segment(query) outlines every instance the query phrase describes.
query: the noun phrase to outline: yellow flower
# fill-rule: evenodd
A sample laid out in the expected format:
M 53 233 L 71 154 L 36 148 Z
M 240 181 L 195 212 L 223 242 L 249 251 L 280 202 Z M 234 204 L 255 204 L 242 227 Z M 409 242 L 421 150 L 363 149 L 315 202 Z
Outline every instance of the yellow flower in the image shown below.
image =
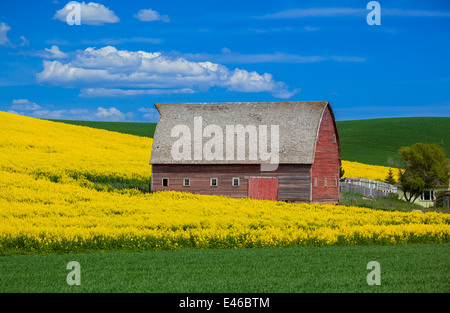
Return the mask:
M 386 167 L 385 166 L 369 165 L 361 163 L 342 160 L 342 167 L 345 171 L 344 177 L 353 178 L 362 178 L 376 180 L 380 181 L 384 181 L 384 180 L 388 173 L 389 169 L 392 169 L 394 176 L 398 171 L 396 168 Z
M 93 184 L 104 179 L 122 181 L 133 179 L 140 181 L 150 180 L 150 168 L 148 164 L 151 148 L 151 139 L 33 119 L 0 112 L 0 255 L 9 249 L 47 253 L 61 251 L 65 253 L 78 249 L 103 249 L 124 247 L 156 250 L 188 248 L 202 248 L 278 247 L 289 246 L 316 245 L 398 244 L 428 242 L 448 243 L 450 236 L 450 218 L 448 214 L 432 212 L 418 214 L 414 212 L 388 212 L 357 207 L 311 204 L 301 204 L 210 196 L 203 196 L 177 192 L 161 192 L 150 194 L 128 191 L 109 191 Z M 385 169 L 377 167 L 371 172 L 369 167 L 343 161 L 347 176 L 351 176 L 353 170 L 357 170 L 361 178 L 365 172 L 368 178 L 383 177 Z

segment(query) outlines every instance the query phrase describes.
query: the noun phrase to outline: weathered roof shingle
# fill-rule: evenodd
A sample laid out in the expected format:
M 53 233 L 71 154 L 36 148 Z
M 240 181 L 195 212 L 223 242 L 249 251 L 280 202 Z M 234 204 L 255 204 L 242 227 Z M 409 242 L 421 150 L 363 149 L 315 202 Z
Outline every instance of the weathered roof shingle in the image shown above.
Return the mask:
M 324 101 L 316 102 L 290 102 L 244 102 L 222 103 L 171 103 L 155 104 L 160 114 L 160 118 L 156 128 L 153 143 L 150 164 L 251 164 L 249 163 L 260 164 L 259 160 L 251 160 L 246 156 L 245 160 L 227 160 L 224 155 L 223 160 L 194 160 L 194 148 L 191 149 L 192 156 L 191 160 L 174 160 L 171 154 L 172 145 L 178 138 L 171 138 L 171 130 L 177 125 L 187 125 L 192 131 L 194 127 L 194 117 L 202 117 L 203 129 L 208 125 L 214 124 L 220 126 L 223 130 L 224 142 L 226 125 L 255 125 L 258 129 L 258 125 L 267 125 L 269 130 L 271 125 L 279 125 L 279 163 L 285 163 L 312 164 L 314 160 L 314 151 L 321 119 L 328 102 Z M 202 138 L 203 146 L 210 138 Z M 270 132 L 268 136 L 270 143 Z M 225 156 L 225 145 L 223 151 Z

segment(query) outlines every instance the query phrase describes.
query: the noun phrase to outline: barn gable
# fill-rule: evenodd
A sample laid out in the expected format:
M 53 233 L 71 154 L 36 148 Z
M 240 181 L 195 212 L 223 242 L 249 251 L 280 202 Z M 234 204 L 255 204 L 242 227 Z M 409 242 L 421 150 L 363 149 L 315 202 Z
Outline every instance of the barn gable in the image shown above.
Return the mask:
M 341 162 L 340 146 L 337 128 L 333 112 L 329 104 L 324 111 L 318 132 L 316 143 L 314 161 L 311 166 L 311 179 L 312 183 L 311 194 L 311 198 L 313 202 L 328 203 L 335 203 L 339 196 L 339 177 Z

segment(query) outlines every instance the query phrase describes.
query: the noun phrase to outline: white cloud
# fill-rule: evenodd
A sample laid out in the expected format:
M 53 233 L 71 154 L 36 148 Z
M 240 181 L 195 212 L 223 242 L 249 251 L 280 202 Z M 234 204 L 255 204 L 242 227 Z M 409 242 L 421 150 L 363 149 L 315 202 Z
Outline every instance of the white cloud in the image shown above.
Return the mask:
M 344 16 L 358 16 L 366 14 L 369 12 L 365 9 L 356 8 L 342 8 L 334 7 L 332 8 L 319 8 L 297 9 L 290 9 L 279 12 L 272 14 L 267 14 L 256 18 L 269 19 L 296 18 L 315 17 L 321 17 Z
M 154 10 L 150 9 L 141 9 L 138 13 L 133 16 L 141 21 L 149 22 L 152 21 L 162 21 L 166 23 L 169 22 L 169 17 L 166 15 L 160 15 L 160 13 Z
M 303 29 L 306 31 L 311 32 L 319 30 L 319 27 L 305 26 Z
M 175 89 L 124 89 L 110 88 L 112 89 L 104 88 L 87 88 L 81 90 L 80 96 L 85 97 L 126 97 L 133 96 L 150 95 L 173 94 L 191 94 L 195 92 L 189 88 Z
M 54 45 L 49 49 L 50 48 L 45 48 L 44 51 L 37 53 L 37 55 L 43 58 L 50 59 L 59 59 L 68 58 L 68 55 L 60 50 L 58 46 Z
M 114 107 L 108 108 L 99 107 L 95 110 L 85 109 L 69 109 L 51 110 L 41 107 L 34 110 L 15 109 L 11 106 L 7 112 L 15 114 L 23 115 L 32 117 L 36 118 L 49 119 L 56 119 L 79 120 L 102 121 L 122 121 L 131 120 L 135 115 L 131 112 L 124 113 Z
M 116 23 L 120 21 L 113 11 L 101 4 L 92 2 L 88 3 L 82 2 L 80 5 L 80 16 L 81 24 L 94 25 L 102 25 L 106 23 Z M 66 23 L 66 18 L 68 13 L 72 12 L 72 7 L 68 5 L 70 2 L 62 9 L 58 10 L 53 18 L 61 21 Z
M 34 111 L 33 112 L 26 114 L 28 113 L 20 113 L 19 111 L 19 114 L 29 116 L 36 118 L 49 119 L 72 119 L 72 115 L 67 113 L 71 111 L 69 110 L 53 110 L 44 109 L 40 110 Z
M 77 108 L 65 109 L 51 110 L 28 100 L 29 99 L 14 99 L 7 112 L 36 118 L 51 119 L 85 120 L 114 121 L 120 121 L 131 120 L 135 115 L 131 112 L 124 113 L 114 107 L 107 108 L 99 107 L 95 110 L 89 109 L 83 109 Z
M 281 19 L 298 18 L 321 17 L 338 17 L 361 16 L 367 15 L 369 11 L 367 9 L 359 8 L 326 7 L 324 8 L 290 9 L 285 10 L 275 13 L 256 17 L 254 18 L 267 19 Z M 382 7 L 382 15 L 396 16 L 401 17 L 450 17 L 450 11 L 440 11 L 418 10 L 410 10 L 390 8 L 386 8 Z
M 39 110 L 43 108 L 42 107 L 35 103 L 30 101 L 27 99 L 16 99 L 11 103 L 13 103 L 10 107 L 11 110 L 33 111 Z
M 11 29 L 6 23 L 2 22 L 0 24 L 0 46 L 2 45 L 6 45 L 10 42 L 7 36 L 7 32 Z
M 184 54 L 183 56 L 190 60 L 194 60 L 205 59 L 223 63 L 247 64 L 262 63 L 314 63 L 327 61 L 344 62 L 365 62 L 367 58 L 354 56 L 316 55 L 307 56 L 296 54 L 277 52 L 271 53 L 249 54 L 242 54 L 234 52 L 227 48 L 221 48 L 222 54 L 207 54 L 203 53 L 197 54 Z
M 19 37 L 22 43 L 18 44 L 11 43 L 10 39 L 8 38 L 7 33 L 11 28 L 10 26 L 3 22 L 1 22 L 0 25 L 0 46 L 8 46 L 17 49 L 18 47 L 29 46 L 29 40 L 24 36 L 23 35 Z
M 122 121 L 126 119 L 126 115 L 115 108 L 114 107 L 108 108 L 99 107 L 98 109 L 97 107 L 97 111 L 94 116 L 102 120 L 115 121 Z
M 61 51 L 58 46 L 54 45 L 50 47 L 52 48 L 45 48 L 44 50 L 38 51 L 23 51 L 21 50 L 15 54 L 21 55 L 38 57 L 46 59 L 65 59 L 69 57 L 69 55 L 68 54 Z
M 146 108 L 142 107 L 138 109 L 138 111 L 144 113 L 142 116 L 144 116 L 142 117 L 151 121 L 158 121 L 159 115 L 158 111 L 154 108 Z
M 45 41 L 46 44 L 62 46 L 76 45 L 80 45 L 93 46 L 98 45 L 102 46 L 109 45 L 119 45 L 129 43 L 144 43 L 159 44 L 163 42 L 163 40 L 159 38 L 145 37 L 129 37 L 127 38 L 103 38 L 89 39 L 85 39 L 78 41 L 71 41 L 60 39 L 50 39 Z
M 415 10 L 395 9 L 383 8 L 382 10 L 382 14 L 385 15 L 393 16 L 414 17 L 450 17 L 450 11 L 439 11 L 419 10 Z
M 273 79 L 272 75 L 267 73 L 261 74 L 240 69 L 231 70 L 220 64 L 209 62 L 195 62 L 189 61 L 182 57 L 172 57 L 166 56 L 159 52 L 134 51 L 118 50 L 114 47 L 109 46 L 99 49 L 89 48 L 79 53 L 72 61 L 65 63 L 58 61 L 43 61 L 44 70 L 37 74 L 38 83 L 73 88 L 82 88 L 82 96 L 92 96 L 96 94 L 105 94 L 110 89 L 112 94 L 122 95 L 127 93 L 134 94 L 156 94 L 180 92 L 187 93 L 205 91 L 212 87 L 222 87 L 232 91 L 249 92 L 270 92 L 274 97 L 288 98 L 299 90 L 289 91 L 287 85 L 282 82 L 278 82 Z
M 260 92 L 268 90 L 273 90 L 272 95 L 278 98 L 290 98 L 300 90 L 288 91 L 285 83 L 281 82 L 274 82 L 271 74 L 266 73 L 262 75 L 255 72 L 249 72 L 245 70 L 235 69 L 229 80 L 228 89 L 233 91 L 248 92 Z
M 162 42 L 162 39 L 157 38 L 145 37 L 131 37 L 129 38 L 112 38 L 90 39 L 86 39 L 82 41 L 82 44 L 87 45 L 118 45 L 128 43 L 145 43 L 158 44 Z
M 29 46 L 29 44 L 30 44 L 28 39 L 24 36 L 21 36 L 20 38 L 22 41 L 23 42 L 19 45 L 22 46 Z

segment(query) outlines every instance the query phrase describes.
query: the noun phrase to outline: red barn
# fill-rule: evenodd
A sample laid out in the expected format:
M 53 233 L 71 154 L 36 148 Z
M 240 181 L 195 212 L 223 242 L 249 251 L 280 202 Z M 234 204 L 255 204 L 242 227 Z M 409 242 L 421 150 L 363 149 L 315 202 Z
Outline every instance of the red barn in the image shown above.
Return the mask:
M 152 191 L 171 190 L 182 191 L 200 194 L 219 195 L 242 198 L 267 199 L 298 202 L 339 203 L 339 171 L 341 164 L 339 137 L 333 112 L 329 102 L 316 102 L 202 103 L 172 103 L 155 105 L 161 115 L 155 131 L 150 163 L 152 167 Z

